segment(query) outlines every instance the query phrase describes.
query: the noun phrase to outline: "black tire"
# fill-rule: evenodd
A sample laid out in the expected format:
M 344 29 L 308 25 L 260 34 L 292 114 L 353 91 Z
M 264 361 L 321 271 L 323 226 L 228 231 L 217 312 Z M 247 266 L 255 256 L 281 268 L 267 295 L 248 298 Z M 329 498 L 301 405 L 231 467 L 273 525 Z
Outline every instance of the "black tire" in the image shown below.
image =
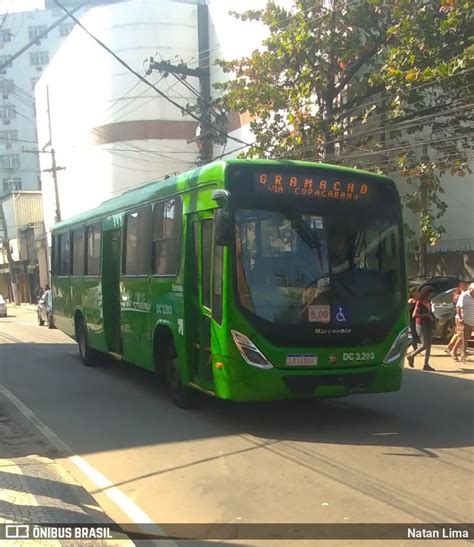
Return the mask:
M 167 347 L 164 357 L 164 362 L 166 383 L 169 395 L 175 405 L 180 408 L 187 409 L 194 407 L 196 403 L 196 391 L 182 384 L 179 372 L 176 350 L 172 342 L 170 342 Z
M 44 321 L 41 317 L 39 313 L 38 314 L 38 322 L 39 326 L 43 326 L 44 325 Z
M 77 320 L 76 329 L 76 337 L 78 344 L 79 350 L 79 354 L 82 362 L 84 366 L 91 367 L 97 364 L 95 352 L 88 345 L 87 337 L 87 333 L 84 322 L 82 316 Z

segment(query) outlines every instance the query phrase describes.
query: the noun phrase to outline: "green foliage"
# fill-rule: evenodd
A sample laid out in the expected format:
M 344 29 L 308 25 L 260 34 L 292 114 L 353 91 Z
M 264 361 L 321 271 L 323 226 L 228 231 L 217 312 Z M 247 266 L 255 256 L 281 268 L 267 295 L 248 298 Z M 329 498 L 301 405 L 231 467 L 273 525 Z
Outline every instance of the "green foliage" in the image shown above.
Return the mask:
M 255 142 L 243 156 L 265 156 L 327 161 L 392 174 L 396 172 L 418 188 L 404 200 L 407 206 L 420 216 L 420 234 L 425 243 L 431 242 L 444 232 L 438 221 L 446 209 L 440 177 L 446 173 L 465 175 L 472 148 L 474 42 L 472 37 L 474 5 L 472 0 L 332 0 L 332 7 L 324 0 L 295 0 L 296 9 L 290 12 L 270 1 L 264 9 L 234 15 L 240 19 L 262 21 L 270 31 L 261 49 L 242 59 L 218 62 L 224 71 L 233 77 L 215 87 L 223 91 L 225 104 L 231 110 L 250 113 Z

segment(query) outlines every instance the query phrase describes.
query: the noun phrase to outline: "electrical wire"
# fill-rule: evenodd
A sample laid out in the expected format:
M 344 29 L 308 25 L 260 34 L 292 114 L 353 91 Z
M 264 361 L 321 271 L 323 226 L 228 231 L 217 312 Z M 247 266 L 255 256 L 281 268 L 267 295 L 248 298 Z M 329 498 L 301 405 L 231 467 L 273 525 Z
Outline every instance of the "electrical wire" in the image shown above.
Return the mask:
M 73 15 L 57 0 L 53 1 L 68 14 L 70 18 L 74 20 L 78 26 L 82 28 L 91 38 L 110 54 L 123 66 L 147 85 L 153 89 L 162 97 L 185 114 L 199 122 L 201 125 L 209 127 L 210 129 L 214 129 L 212 125 L 200 119 L 192 113 L 188 111 L 178 103 L 169 97 L 137 72 L 112 50 L 107 46 L 92 33 Z M 226 135 L 230 139 L 241 144 L 247 145 L 249 144 L 222 131 L 221 133 Z

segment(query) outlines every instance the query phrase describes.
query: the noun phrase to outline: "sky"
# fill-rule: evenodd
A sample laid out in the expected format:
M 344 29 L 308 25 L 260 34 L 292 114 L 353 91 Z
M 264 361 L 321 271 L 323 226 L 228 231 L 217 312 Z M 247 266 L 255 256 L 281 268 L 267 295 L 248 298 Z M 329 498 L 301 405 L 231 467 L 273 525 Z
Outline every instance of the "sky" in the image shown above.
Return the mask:
M 36 9 L 44 9 L 44 0 L 0 0 L 0 13 L 10 13 L 22 11 L 32 11 Z

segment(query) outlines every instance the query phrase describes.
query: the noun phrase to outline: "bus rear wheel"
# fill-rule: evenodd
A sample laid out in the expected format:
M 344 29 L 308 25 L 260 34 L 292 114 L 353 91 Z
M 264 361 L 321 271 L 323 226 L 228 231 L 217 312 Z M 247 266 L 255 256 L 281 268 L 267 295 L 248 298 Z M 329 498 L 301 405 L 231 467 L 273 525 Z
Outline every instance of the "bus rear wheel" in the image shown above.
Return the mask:
M 87 336 L 87 332 L 82 317 L 77 321 L 76 328 L 76 336 L 79 348 L 79 352 L 82 363 L 86 366 L 89 367 L 96 365 L 96 362 L 94 352 L 88 345 Z
M 165 356 L 165 371 L 166 383 L 169 395 L 176 406 L 184 409 L 191 408 L 195 405 L 196 399 L 196 394 L 194 390 L 184 385 L 181 380 L 179 372 L 177 356 L 176 351 L 173 344 L 169 344 Z

